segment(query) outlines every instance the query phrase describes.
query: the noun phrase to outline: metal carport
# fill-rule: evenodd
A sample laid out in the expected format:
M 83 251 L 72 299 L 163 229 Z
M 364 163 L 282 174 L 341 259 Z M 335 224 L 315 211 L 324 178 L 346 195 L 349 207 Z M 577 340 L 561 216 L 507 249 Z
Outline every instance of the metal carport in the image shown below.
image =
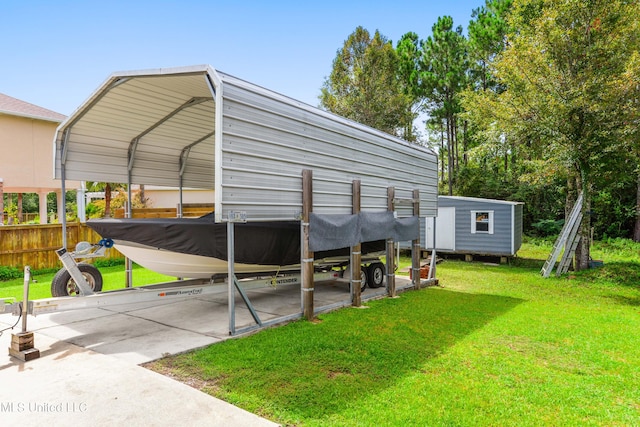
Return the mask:
M 397 217 L 435 216 L 437 212 L 437 160 L 432 151 L 340 117 L 218 71 L 207 65 L 114 73 L 58 128 L 55 140 L 55 179 L 74 180 L 213 189 L 216 222 L 229 222 L 231 234 L 233 221 L 238 218 L 249 221 L 282 220 L 301 220 L 302 236 L 308 235 L 308 211 L 329 215 L 353 215 L 356 203 L 360 212 L 385 212 L 393 209 Z M 303 300 L 314 290 L 303 273 Z M 313 174 L 305 196 L 305 171 Z M 358 182 L 358 201 L 354 202 L 354 185 Z

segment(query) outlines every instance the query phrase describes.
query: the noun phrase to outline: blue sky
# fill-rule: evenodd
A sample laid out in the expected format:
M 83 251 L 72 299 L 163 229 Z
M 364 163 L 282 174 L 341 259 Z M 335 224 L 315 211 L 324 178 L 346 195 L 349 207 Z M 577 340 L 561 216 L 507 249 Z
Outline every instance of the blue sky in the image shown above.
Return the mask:
M 0 37 L 2 44 L 0 75 L 0 92 L 69 116 L 112 72 L 204 64 L 315 106 L 323 81 L 329 73 L 337 51 L 358 25 L 373 33 L 376 29 L 395 43 L 405 33 L 411 31 L 426 39 L 439 16 L 451 15 L 455 25 L 467 27 L 473 9 L 484 4 L 484 0 L 414 1 L 406 0 L 388 1 L 318 1 L 190 0 L 175 1 L 119 0 L 106 1 L 32 0 L 1 0 L 0 5 Z

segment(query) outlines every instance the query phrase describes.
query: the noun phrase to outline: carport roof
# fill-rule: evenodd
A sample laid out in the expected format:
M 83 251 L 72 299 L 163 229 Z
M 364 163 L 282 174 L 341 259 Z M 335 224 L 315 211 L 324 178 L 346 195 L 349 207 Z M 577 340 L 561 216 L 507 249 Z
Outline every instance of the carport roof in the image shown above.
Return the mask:
M 186 67 L 120 72 L 113 73 L 91 96 L 88 100 L 58 127 L 55 140 L 55 178 L 62 178 L 61 169 L 64 164 L 65 179 L 104 182 L 128 182 L 141 184 L 212 189 L 214 185 L 214 133 L 216 108 L 215 93 L 223 75 L 207 65 Z M 188 167 L 189 174 L 184 173 Z

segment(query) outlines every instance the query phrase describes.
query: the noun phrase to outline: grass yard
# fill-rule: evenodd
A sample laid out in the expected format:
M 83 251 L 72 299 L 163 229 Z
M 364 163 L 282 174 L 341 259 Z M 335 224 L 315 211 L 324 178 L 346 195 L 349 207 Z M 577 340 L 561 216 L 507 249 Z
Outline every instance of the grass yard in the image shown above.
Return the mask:
M 51 283 L 56 272 L 39 273 L 35 272 L 32 275 L 32 281 L 29 287 L 29 300 L 51 298 Z M 125 269 L 124 265 L 118 265 L 106 267 L 98 267 L 103 277 L 103 291 L 123 288 L 125 283 Z M 159 274 L 145 269 L 135 264 L 133 266 L 133 282 L 135 286 L 157 283 L 166 281 L 175 280 L 175 278 Z M 0 298 L 5 298 L 12 297 L 19 301 L 23 300 L 24 278 L 7 281 L 0 281 Z
M 367 302 L 368 309 L 344 309 L 319 316 L 315 322 L 300 321 L 242 338 L 230 340 L 193 352 L 163 359 L 146 366 L 284 425 L 314 426 L 338 425 L 521 426 L 560 425 L 627 426 L 640 425 L 640 245 L 622 240 L 595 243 L 592 258 L 605 261 L 604 267 L 557 278 L 542 279 L 538 272 L 551 248 L 550 242 L 530 241 L 524 244 L 517 259 L 509 266 L 448 260 L 438 265 L 439 287 L 406 292 L 395 298 Z M 103 290 L 120 289 L 124 283 L 124 266 L 100 267 L 104 280 Z M 50 283 L 55 273 L 34 274 L 30 295 L 31 299 L 50 297 Z M 23 279 L 0 282 L 0 297 L 22 298 Z M 173 280 L 134 266 L 134 285 Z M 401 267 L 406 267 L 411 261 L 405 258 Z
M 319 316 L 316 322 L 300 321 L 238 339 L 229 340 L 200 350 L 154 362 L 147 366 L 248 410 L 285 425 L 472 426 L 623 426 L 640 425 L 640 245 L 621 240 L 596 244 L 592 258 L 604 260 L 605 267 L 562 277 L 543 279 L 538 273 L 551 244 L 527 242 L 512 265 L 489 265 L 448 260 L 438 265 L 439 287 L 403 293 L 399 298 L 367 302 L 368 309 L 344 309 Z

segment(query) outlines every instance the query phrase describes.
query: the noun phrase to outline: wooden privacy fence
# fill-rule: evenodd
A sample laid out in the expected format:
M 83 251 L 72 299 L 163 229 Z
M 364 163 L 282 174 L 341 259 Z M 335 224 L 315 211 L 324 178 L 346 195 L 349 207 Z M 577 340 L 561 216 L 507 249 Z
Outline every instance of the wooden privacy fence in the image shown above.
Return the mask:
M 0 226 L 0 266 L 22 268 L 27 265 L 34 269 L 57 268 L 62 266 L 55 252 L 62 247 L 62 224 L 45 224 L 43 225 L 22 225 Z M 78 242 L 85 241 L 96 244 L 102 237 L 84 223 L 67 223 L 67 248 L 72 251 Z M 132 218 L 168 218 L 177 216 L 177 208 L 143 208 L 132 210 Z M 183 209 L 183 217 L 198 217 L 213 212 L 213 204 L 184 204 Z M 106 254 L 106 258 L 123 258 L 122 254 L 112 247 Z M 124 218 L 124 209 L 116 209 L 115 218 Z
M 45 224 L 43 225 L 0 226 L 0 266 L 22 268 L 27 265 L 34 269 L 56 268 L 62 266 L 55 252 L 63 246 L 62 237 L 62 224 Z M 83 223 L 67 223 L 67 242 L 69 250 L 73 250 L 78 242 L 85 241 L 96 243 L 102 238 Z M 107 258 L 120 258 L 123 256 L 116 250 L 112 248 L 107 251 Z

